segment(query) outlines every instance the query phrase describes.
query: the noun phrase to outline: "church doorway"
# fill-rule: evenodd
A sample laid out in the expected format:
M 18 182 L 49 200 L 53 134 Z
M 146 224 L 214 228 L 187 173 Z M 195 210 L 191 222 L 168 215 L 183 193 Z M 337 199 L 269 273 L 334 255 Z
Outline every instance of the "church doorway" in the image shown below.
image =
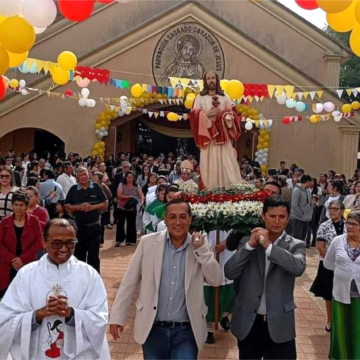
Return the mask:
M 29 152 L 34 151 L 38 154 L 39 158 L 43 152 L 48 151 L 53 155 L 60 151 L 64 151 L 65 145 L 63 141 L 58 137 L 52 133 L 45 130 L 34 128 L 21 128 L 8 133 L 0 138 L 0 145 L 1 153 L 4 157 L 10 149 L 15 149 L 16 156 L 20 156 L 24 152 Z

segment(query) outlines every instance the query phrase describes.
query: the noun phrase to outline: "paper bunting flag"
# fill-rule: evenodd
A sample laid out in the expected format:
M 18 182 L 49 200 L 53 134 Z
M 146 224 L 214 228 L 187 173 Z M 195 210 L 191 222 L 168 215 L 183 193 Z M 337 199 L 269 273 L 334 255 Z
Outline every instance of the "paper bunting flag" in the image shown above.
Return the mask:
M 304 95 L 304 99 L 307 99 L 309 95 L 309 92 L 304 92 L 303 95 Z
M 275 85 L 268 85 L 267 89 L 268 88 L 269 97 L 272 98 L 274 94 L 276 86 L 275 88 Z
M 285 90 L 288 98 L 292 98 L 293 92 L 294 94 L 295 87 L 291 85 L 287 85 L 286 87 L 285 85 Z
M 297 95 L 300 101 L 301 100 L 302 100 L 304 94 L 302 93 L 304 92 L 300 92 L 298 93 L 297 94 Z
M 341 98 L 343 94 L 344 90 L 342 89 L 338 90 L 336 90 L 336 94 L 337 93 L 339 98 Z
M 348 96 L 351 96 L 352 92 L 352 90 L 350 89 L 346 89 L 346 94 L 347 92 Z
M 170 83 L 173 88 L 175 88 L 178 84 L 180 79 L 178 78 L 172 77 L 168 78 L 170 79 Z
M 312 100 L 314 100 L 314 99 L 316 95 L 316 91 L 313 91 L 309 93 Z
M 279 97 L 283 95 L 285 87 L 286 86 L 282 86 L 278 85 L 277 87 L 276 85 L 276 89 L 278 93 L 278 95 Z
M 157 119 L 159 115 L 159 113 L 158 112 L 154 112 L 154 116 L 156 120 Z
M 321 91 L 317 91 L 316 93 L 319 99 L 321 99 L 323 95 L 324 91 L 320 90 Z

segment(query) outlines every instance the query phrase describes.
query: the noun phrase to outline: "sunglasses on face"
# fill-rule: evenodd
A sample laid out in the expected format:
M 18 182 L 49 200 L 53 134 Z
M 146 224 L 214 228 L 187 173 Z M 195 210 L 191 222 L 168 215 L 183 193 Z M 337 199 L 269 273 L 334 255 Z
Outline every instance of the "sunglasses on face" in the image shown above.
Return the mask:
M 5 175 L 1 174 L 0 177 L 0 179 L 9 179 L 10 177 L 11 176 L 7 174 Z
M 352 222 L 348 222 L 346 223 L 347 227 L 349 227 L 356 228 L 360 226 L 358 225 L 360 224 Z
M 60 240 L 54 240 L 51 244 L 52 248 L 55 249 L 59 250 L 60 249 L 65 245 L 66 248 L 70 250 L 74 249 L 76 245 L 77 241 L 78 243 L 77 239 L 70 239 L 65 242 Z

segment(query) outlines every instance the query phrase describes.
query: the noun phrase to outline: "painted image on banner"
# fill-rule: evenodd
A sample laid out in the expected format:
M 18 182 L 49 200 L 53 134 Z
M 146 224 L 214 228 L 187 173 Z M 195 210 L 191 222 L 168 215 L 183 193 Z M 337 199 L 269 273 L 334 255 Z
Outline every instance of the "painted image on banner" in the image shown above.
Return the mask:
M 176 77 L 196 79 L 202 79 L 207 70 L 215 70 L 221 79 L 224 75 L 225 69 L 225 64 L 223 51 L 219 41 L 210 31 L 200 24 L 193 22 L 188 22 L 179 24 L 166 31 L 160 39 L 154 51 L 152 67 L 155 81 L 158 86 L 170 86 L 169 77 Z

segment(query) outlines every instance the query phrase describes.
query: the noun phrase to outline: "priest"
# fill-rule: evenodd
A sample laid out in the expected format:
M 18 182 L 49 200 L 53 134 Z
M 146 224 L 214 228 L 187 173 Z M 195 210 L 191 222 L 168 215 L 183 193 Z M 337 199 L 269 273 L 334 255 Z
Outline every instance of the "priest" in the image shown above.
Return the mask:
M 200 148 L 200 177 L 199 181 L 200 189 L 210 189 L 216 186 L 224 187 L 237 183 L 241 180 L 240 170 L 237 161 L 237 154 L 231 142 L 238 140 L 241 134 L 240 123 L 240 119 L 234 110 L 231 99 L 221 90 L 219 76 L 213 71 L 208 71 L 204 77 L 204 89 L 196 98 L 190 115 L 191 127 L 196 145 Z
M 111 359 L 106 337 L 106 328 L 108 320 L 108 306 L 106 290 L 99 274 L 91 267 L 85 263 L 77 260 L 73 255 L 76 242 L 76 226 L 71 220 L 61 219 L 53 219 L 45 225 L 44 233 L 47 255 L 43 256 L 38 262 L 34 262 L 24 267 L 19 271 L 0 304 L 0 359 L 7 359 L 10 353 L 13 360 L 77 359 Z

